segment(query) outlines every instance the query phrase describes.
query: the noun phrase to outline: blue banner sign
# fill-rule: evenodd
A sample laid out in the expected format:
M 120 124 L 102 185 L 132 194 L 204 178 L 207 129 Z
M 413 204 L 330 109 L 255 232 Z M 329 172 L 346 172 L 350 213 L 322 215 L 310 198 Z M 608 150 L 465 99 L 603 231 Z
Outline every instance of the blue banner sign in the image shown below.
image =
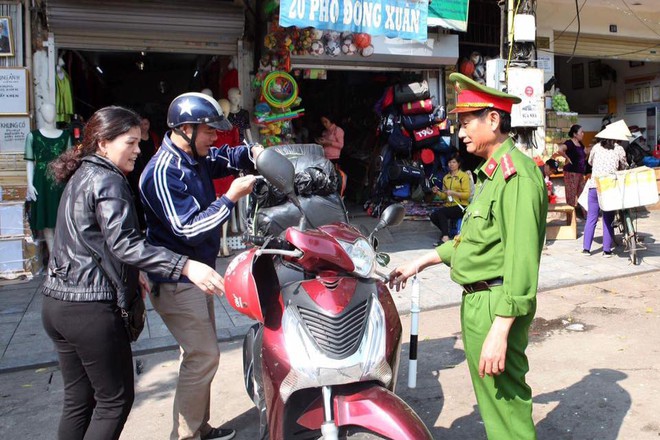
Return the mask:
M 427 40 L 427 30 L 428 1 L 383 0 L 281 0 L 279 24 L 283 27 L 297 26 L 301 28 L 312 27 L 323 30 L 345 31 L 359 33 L 367 33 L 371 35 L 384 35 L 388 37 L 396 37 L 413 40 Z

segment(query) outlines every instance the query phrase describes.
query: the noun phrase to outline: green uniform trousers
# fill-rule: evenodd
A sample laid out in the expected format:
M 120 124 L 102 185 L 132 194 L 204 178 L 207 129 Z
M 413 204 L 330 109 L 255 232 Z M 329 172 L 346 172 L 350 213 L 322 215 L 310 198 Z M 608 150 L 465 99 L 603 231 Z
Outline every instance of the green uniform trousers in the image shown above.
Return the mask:
M 530 314 L 516 318 L 510 330 L 507 347 L 505 371 L 497 376 L 480 378 L 478 372 L 479 363 L 482 347 L 495 316 L 492 311 L 491 292 L 487 290 L 463 295 L 461 309 L 461 323 L 464 348 L 472 382 L 479 408 L 489 440 L 528 440 L 537 439 L 532 416 L 532 402 L 531 389 L 525 381 L 525 376 L 529 369 L 528 362 L 525 352 L 528 342 L 528 330 L 534 316 L 535 308 Z M 493 290 L 502 288 L 497 285 Z

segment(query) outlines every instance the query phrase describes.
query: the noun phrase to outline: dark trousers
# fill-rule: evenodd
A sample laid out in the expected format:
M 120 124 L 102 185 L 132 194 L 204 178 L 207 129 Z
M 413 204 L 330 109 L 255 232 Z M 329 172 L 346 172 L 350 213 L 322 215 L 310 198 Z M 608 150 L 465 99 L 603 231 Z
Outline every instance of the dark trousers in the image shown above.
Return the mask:
M 430 219 L 433 224 L 441 230 L 441 236 L 449 236 L 449 220 L 455 220 L 459 219 L 463 217 L 463 212 L 458 205 L 456 205 L 449 207 L 445 207 L 439 208 L 433 211 L 430 215 Z
M 134 383 L 131 347 L 120 316 L 116 310 L 116 305 L 113 301 L 93 302 L 74 302 L 57 300 L 50 297 L 43 297 L 42 320 L 47 334 L 53 341 L 58 354 L 64 385 L 64 405 L 57 436 L 61 440 L 114 440 L 118 439 L 131 409 L 134 398 Z

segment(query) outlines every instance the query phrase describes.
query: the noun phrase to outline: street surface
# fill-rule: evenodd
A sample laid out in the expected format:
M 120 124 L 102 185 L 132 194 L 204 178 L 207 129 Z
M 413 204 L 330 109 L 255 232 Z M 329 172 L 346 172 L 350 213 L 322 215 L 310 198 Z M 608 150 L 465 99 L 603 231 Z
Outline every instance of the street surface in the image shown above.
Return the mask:
M 528 380 L 534 391 L 534 418 L 540 439 L 657 439 L 660 435 L 660 419 L 657 412 L 660 407 L 660 290 L 660 272 L 656 271 L 587 285 L 577 285 L 539 293 L 537 318 L 532 329 L 532 341 L 528 350 L 531 368 Z M 472 440 L 486 438 L 472 391 L 460 337 L 459 307 L 452 306 L 422 312 L 420 320 L 418 363 L 418 385 L 416 389 L 407 389 L 407 352 L 410 323 L 409 315 L 402 317 L 405 335 L 397 391 L 420 415 L 436 439 Z M 54 439 L 63 397 L 61 376 L 56 366 L 0 374 L 0 439 Z M 168 351 L 136 356 L 142 370 L 136 377 L 136 401 L 122 436 L 126 440 L 155 440 L 168 438 L 171 422 L 171 408 L 178 365 L 178 351 Z M 254 440 L 257 434 L 257 415 L 243 388 L 240 341 L 221 344 L 220 368 L 213 384 L 211 424 L 237 428 L 237 440 Z

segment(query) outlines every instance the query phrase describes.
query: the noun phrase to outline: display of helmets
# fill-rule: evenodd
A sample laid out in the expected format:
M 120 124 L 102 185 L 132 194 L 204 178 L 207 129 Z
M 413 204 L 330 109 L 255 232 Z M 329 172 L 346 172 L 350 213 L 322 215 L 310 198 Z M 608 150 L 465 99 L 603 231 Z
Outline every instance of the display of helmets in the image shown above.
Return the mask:
M 216 100 L 203 93 L 189 92 L 178 96 L 170 104 L 167 115 L 167 125 L 171 128 L 175 128 L 185 124 L 206 124 L 216 129 L 225 131 L 231 130 L 233 126 L 224 116 L 222 110 Z

